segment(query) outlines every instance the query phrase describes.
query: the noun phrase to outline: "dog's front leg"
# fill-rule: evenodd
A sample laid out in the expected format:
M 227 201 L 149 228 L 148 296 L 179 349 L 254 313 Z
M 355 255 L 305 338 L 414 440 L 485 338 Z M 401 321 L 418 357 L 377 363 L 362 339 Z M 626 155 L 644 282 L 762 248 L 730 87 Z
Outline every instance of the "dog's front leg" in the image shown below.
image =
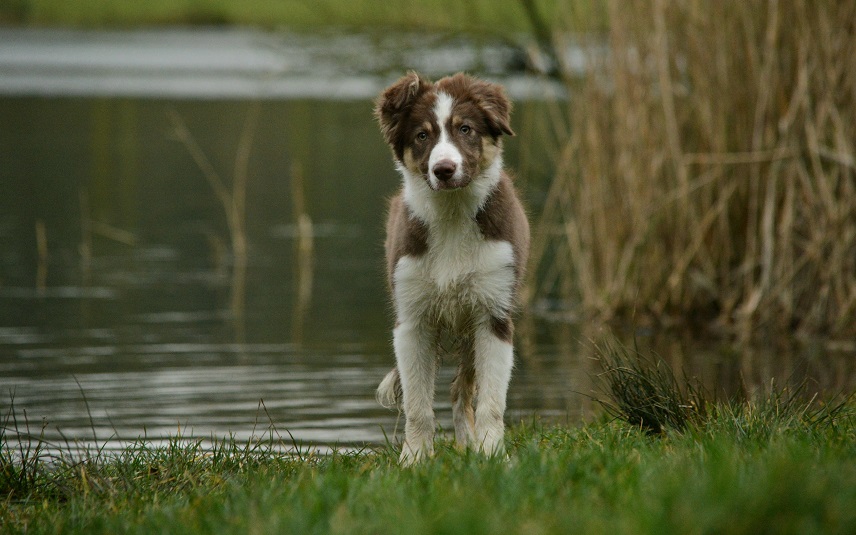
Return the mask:
M 433 406 L 435 379 L 437 364 L 434 341 L 425 325 L 418 321 L 412 319 L 399 324 L 394 331 L 394 349 L 401 381 L 405 419 L 405 441 L 402 448 L 400 464 L 409 465 L 433 454 L 434 417 Z
M 501 336 L 510 331 L 510 320 L 501 320 L 502 330 L 495 327 L 500 320 L 493 319 L 477 327 L 474 342 L 477 401 L 475 413 L 475 434 L 479 450 L 490 455 L 501 454 L 504 450 L 504 414 L 506 406 L 506 396 L 513 366 L 513 346 L 509 337 Z

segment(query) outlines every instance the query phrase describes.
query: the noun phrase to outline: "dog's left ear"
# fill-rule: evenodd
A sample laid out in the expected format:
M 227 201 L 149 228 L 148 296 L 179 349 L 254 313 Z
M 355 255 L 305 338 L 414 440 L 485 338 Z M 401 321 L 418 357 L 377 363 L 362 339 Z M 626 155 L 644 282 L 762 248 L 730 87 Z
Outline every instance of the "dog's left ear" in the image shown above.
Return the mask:
M 479 106 L 485 114 L 491 133 L 494 137 L 498 137 L 503 134 L 511 136 L 515 135 L 510 126 L 510 116 L 512 108 L 512 103 L 508 98 L 503 87 L 497 84 L 483 81 L 477 81 L 472 90 Z

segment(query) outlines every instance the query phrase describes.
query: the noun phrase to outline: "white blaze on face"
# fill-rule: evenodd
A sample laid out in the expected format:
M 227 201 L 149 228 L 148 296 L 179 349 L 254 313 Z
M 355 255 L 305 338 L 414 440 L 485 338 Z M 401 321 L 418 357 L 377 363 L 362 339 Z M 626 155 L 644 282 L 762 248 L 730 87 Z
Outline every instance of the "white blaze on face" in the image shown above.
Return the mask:
M 447 130 L 447 124 L 451 115 L 454 102 L 450 95 L 440 91 L 437 95 L 437 100 L 434 107 L 434 111 L 440 130 L 440 135 L 437 143 L 433 148 L 430 154 L 428 165 L 430 186 L 435 190 L 439 189 L 439 180 L 434 174 L 433 170 L 435 165 L 442 160 L 450 160 L 456 164 L 457 169 L 451 180 L 456 180 L 461 177 L 463 166 L 463 156 L 457 147 L 450 141 L 449 134 Z

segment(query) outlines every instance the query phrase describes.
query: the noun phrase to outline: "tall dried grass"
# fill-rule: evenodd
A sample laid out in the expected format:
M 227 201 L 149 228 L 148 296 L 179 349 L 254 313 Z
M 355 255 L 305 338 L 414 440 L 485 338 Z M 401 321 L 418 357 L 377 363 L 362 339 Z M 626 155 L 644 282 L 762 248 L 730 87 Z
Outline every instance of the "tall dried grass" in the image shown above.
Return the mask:
M 557 171 L 535 234 L 532 296 L 560 295 L 591 315 L 609 319 L 632 311 L 662 320 L 695 318 L 721 325 L 744 338 L 792 332 L 843 338 L 856 336 L 856 11 L 856 1 L 724 1 L 614 0 L 605 2 L 609 14 L 608 53 L 592 54 L 584 81 L 563 73 L 572 97 L 565 120 L 572 125 L 557 150 Z

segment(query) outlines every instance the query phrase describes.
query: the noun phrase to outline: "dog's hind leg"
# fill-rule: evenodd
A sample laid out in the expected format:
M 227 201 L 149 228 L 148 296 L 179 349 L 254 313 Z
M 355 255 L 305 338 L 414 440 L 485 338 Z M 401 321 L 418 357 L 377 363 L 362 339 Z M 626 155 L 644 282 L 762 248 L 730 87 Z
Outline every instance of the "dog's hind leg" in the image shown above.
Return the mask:
M 429 335 L 430 330 L 416 321 L 410 321 L 399 324 L 394 331 L 393 340 L 403 397 L 403 406 L 406 420 L 405 427 L 405 441 L 402 447 L 400 462 L 404 465 L 409 465 L 420 460 L 424 457 L 433 455 L 434 416 L 433 403 L 437 362 L 435 340 Z
M 513 346 L 511 340 L 511 319 L 493 319 L 477 327 L 474 343 L 475 369 L 475 380 L 478 396 L 475 412 L 475 439 L 478 444 L 478 449 L 490 455 L 501 454 L 504 449 L 504 414 L 506 406 L 506 396 L 513 366 Z
M 475 393 L 475 378 L 474 357 L 470 343 L 461 355 L 456 375 L 451 386 L 452 407 L 456 444 L 459 449 L 464 449 L 474 443 L 475 433 L 475 418 L 473 406 L 473 401 Z

